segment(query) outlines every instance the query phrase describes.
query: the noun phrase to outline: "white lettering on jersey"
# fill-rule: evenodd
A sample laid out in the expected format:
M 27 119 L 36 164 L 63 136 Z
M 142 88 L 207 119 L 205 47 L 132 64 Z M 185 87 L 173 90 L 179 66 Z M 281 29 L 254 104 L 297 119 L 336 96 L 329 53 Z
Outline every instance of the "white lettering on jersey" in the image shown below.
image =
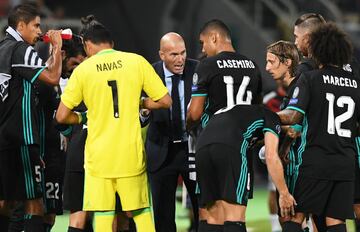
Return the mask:
M 357 81 L 348 78 L 332 76 L 333 75 L 323 75 L 323 80 L 324 84 L 328 84 L 345 87 L 357 88 Z
M 217 64 L 219 68 L 223 69 L 224 68 L 249 68 L 254 69 L 255 67 L 254 63 L 250 60 L 217 60 Z

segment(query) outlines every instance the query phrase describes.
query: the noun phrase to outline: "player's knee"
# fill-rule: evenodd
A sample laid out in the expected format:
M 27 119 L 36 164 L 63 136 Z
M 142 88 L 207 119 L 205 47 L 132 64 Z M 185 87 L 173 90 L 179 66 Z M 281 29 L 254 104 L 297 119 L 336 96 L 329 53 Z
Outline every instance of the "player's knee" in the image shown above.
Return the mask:
M 2 200 L 1 202 L 0 200 L 0 215 L 8 216 L 10 215 L 10 211 L 14 208 L 15 204 L 15 202 L 11 201 L 6 201 Z
M 288 221 L 283 224 L 283 232 L 303 232 L 301 224 L 291 221 Z
M 128 218 L 132 218 L 133 217 L 133 213 L 130 211 L 126 211 L 125 214 Z
M 357 220 L 360 220 L 360 204 L 354 204 L 353 208 L 354 208 L 355 215 Z
M 348 231 L 346 229 L 346 224 L 339 224 L 335 225 L 329 226 L 327 228 L 327 232 L 344 232 Z
M 26 214 L 34 215 L 38 215 L 40 216 L 44 215 L 44 209 L 43 202 L 41 198 L 37 199 L 34 199 L 25 201 L 25 210 Z

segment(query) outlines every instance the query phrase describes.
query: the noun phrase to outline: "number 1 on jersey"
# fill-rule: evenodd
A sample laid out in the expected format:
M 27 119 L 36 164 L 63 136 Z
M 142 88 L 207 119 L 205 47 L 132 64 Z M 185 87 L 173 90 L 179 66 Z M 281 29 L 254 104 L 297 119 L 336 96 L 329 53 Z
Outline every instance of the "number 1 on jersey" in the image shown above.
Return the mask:
M 119 118 L 119 113 L 118 100 L 118 96 L 117 81 L 115 80 L 109 80 L 108 82 L 108 86 L 110 86 L 112 91 L 113 105 L 114 112 L 114 116 L 115 118 Z

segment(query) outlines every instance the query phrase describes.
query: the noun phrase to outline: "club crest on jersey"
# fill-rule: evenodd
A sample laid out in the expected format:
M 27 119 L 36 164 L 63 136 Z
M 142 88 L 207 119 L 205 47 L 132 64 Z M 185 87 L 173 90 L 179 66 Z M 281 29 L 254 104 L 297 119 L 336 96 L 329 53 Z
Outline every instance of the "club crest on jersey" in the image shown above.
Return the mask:
M 299 87 L 296 87 L 293 92 L 292 98 L 297 98 L 297 97 L 299 93 Z
M 198 82 L 198 75 L 199 74 L 195 73 L 193 75 L 193 85 L 195 85 L 196 86 Z
M 280 134 L 281 130 L 281 126 L 280 125 L 276 125 L 276 127 L 275 128 L 277 133 Z
M 344 64 L 343 66 L 343 70 L 350 72 L 352 72 L 352 69 L 350 64 Z
M 292 98 L 291 100 L 290 98 L 289 105 L 292 104 L 296 104 L 298 101 L 298 99 L 296 98 Z

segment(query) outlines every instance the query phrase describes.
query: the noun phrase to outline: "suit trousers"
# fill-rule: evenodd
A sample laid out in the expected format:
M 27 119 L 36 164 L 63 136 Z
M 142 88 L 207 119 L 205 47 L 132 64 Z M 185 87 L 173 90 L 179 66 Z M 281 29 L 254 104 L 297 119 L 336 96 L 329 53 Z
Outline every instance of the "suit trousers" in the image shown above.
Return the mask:
M 168 153 L 165 161 L 158 170 L 149 173 L 149 176 L 152 194 L 154 214 L 156 232 L 176 232 L 175 213 L 176 190 L 178 182 L 179 175 L 181 175 L 189 194 L 194 214 L 195 223 L 197 224 L 198 220 L 198 206 L 197 199 L 195 194 L 196 182 L 189 179 L 188 154 L 188 147 L 187 142 L 177 143 L 170 142 L 168 148 Z

